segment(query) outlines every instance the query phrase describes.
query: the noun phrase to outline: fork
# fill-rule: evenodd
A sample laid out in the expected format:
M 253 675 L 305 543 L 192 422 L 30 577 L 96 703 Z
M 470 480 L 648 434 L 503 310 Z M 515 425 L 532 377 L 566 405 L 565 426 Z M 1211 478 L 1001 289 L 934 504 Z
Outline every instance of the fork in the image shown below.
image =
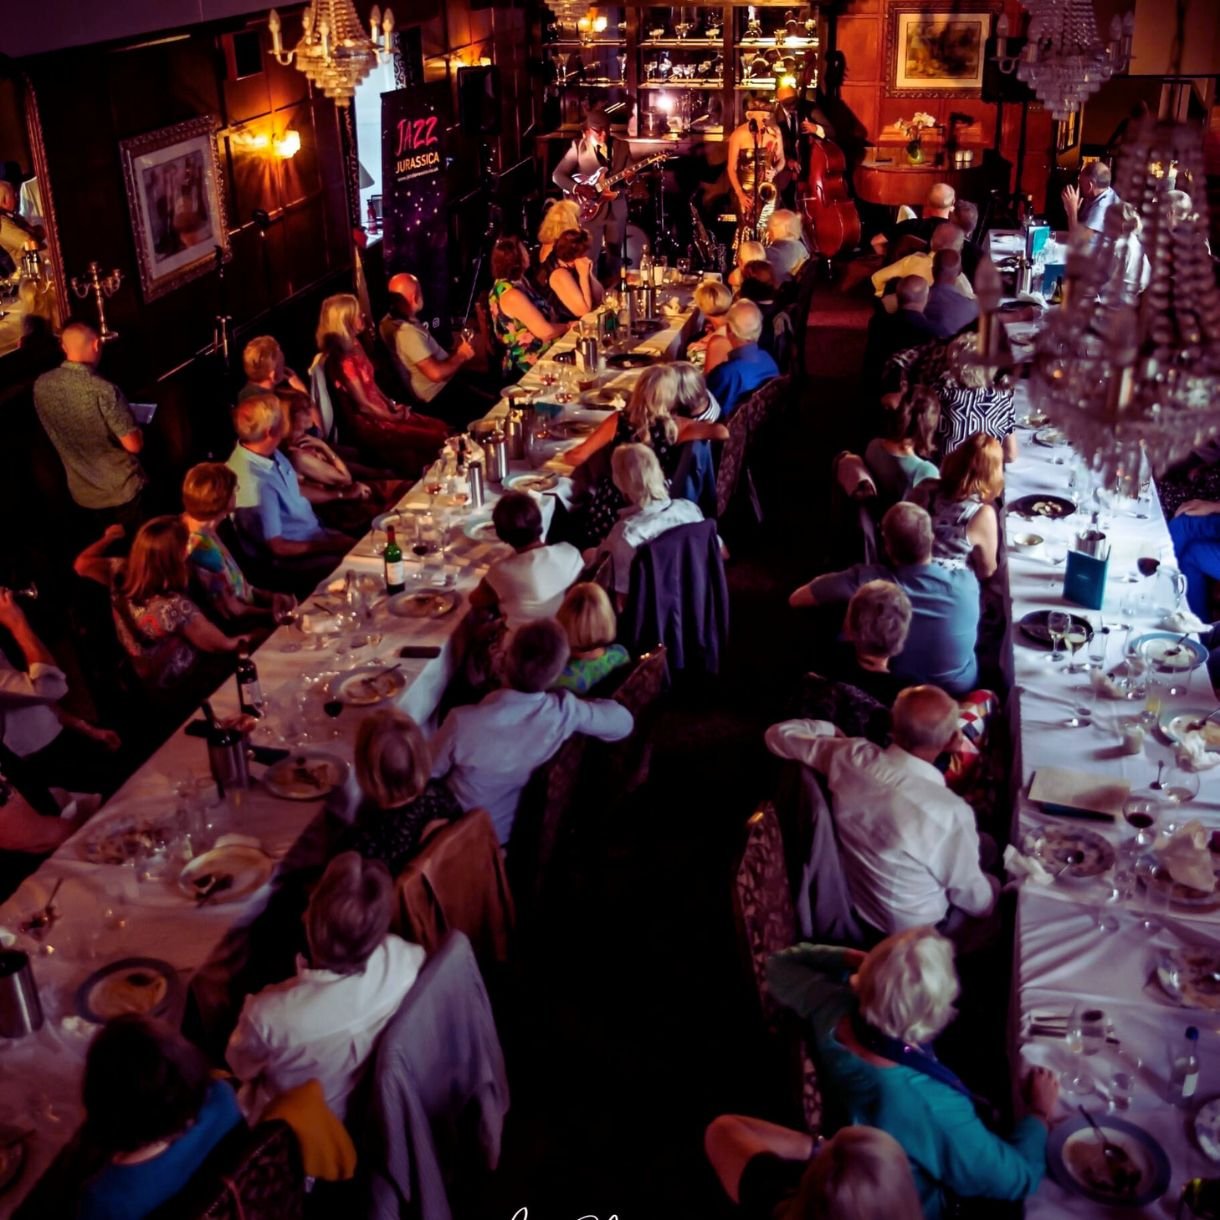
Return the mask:
M 1220 707 L 1218 707 L 1202 719 L 1191 722 L 1186 727 L 1185 731 L 1191 732 L 1200 730 L 1220 712 Z

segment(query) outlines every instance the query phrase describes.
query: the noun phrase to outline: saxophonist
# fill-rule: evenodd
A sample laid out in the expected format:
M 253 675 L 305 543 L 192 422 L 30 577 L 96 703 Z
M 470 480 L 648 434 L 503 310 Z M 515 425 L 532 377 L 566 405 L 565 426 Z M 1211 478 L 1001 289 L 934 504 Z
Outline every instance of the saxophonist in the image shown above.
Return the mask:
M 782 135 L 774 120 L 773 108 L 765 98 L 754 94 L 746 102 L 745 121 L 732 131 L 727 148 L 727 172 L 734 195 L 738 220 L 733 243 L 733 252 L 745 240 L 762 240 L 767 220 L 776 203 L 775 177 L 785 164 Z

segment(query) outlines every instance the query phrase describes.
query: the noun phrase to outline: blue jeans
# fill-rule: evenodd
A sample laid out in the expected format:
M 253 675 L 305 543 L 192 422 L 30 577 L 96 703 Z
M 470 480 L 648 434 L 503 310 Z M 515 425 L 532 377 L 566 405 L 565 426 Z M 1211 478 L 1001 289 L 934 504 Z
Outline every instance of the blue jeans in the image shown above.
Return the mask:
M 1190 609 L 1203 620 L 1210 621 L 1208 609 L 1208 580 L 1220 578 L 1220 513 L 1203 516 L 1179 515 L 1168 523 L 1169 532 L 1174 545 L 1178 566 L 1187 579 L 1187 599 Z

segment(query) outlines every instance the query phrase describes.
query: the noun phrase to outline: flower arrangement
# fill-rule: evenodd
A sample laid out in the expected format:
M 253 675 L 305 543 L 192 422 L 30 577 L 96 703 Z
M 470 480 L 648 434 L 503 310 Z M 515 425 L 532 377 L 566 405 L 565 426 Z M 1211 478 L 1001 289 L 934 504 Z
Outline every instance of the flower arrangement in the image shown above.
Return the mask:
M 896 125 L 902 130 L 907 139 L 907 155 L 912 164 L 919 163 L 924 159 L 921 145 L 922 135 L 925 130 L 936 126 L 936 120 L 930 115 L 924 112 L 916 112 L 910 120 L 899 120 Z

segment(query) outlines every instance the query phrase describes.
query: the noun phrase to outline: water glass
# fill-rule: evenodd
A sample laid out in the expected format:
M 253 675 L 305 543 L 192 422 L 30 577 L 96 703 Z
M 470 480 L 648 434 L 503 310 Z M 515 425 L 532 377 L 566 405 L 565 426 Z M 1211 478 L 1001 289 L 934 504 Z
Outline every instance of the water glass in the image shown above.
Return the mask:
M 1049 611 L 1047 617 L 1047 631 L 1051 641 L 1052 649 L 1049 659 L 1052 663 L 1061 663 L 1064 659 L 1064 654 L 1059 653 L 1059 644 L 1064 641 L 1071 624 L 1071 618 L 1067 613 L 1060 611 Z
M 1093 1056 L 1099 1053 L 1104 1047 L 1112 1025 L 1104 1010 L 1094 1007 L 1083 1009 L 1080 1013 L 1080 1034 L 1082 1042 L 1082 1053 L 1087 1056 Z
M 1169 913 L 1171 897 L 1168 884 L 1156 881 L 1150 874 L 1143 876 L 1143 911 L 1140 922 L 1146 933 L 1154 935 L 1163 929 L 1165 919 Z
M 1198 796 L 1200 785 L 1200 777 L 1198 773 L 1175 762 L 1166 769 L 1163 779 L 1162 797 L 1175 807 L 1188 804 Z
M 1069 1016 L 1066 1028 L 1066 1046 L 1074 1058 L 1073 1067 L 1063 1074 L 1062 1085 L 1067 1092 L 1080 1095 L 1087 1095 L 1093 1091 L 1093 1078 L 1084 1063 L 1085 1047 L 1085 1013 L 1095 1011 L 1089 1005 L 1081 1003 L 1075 1006 Z

